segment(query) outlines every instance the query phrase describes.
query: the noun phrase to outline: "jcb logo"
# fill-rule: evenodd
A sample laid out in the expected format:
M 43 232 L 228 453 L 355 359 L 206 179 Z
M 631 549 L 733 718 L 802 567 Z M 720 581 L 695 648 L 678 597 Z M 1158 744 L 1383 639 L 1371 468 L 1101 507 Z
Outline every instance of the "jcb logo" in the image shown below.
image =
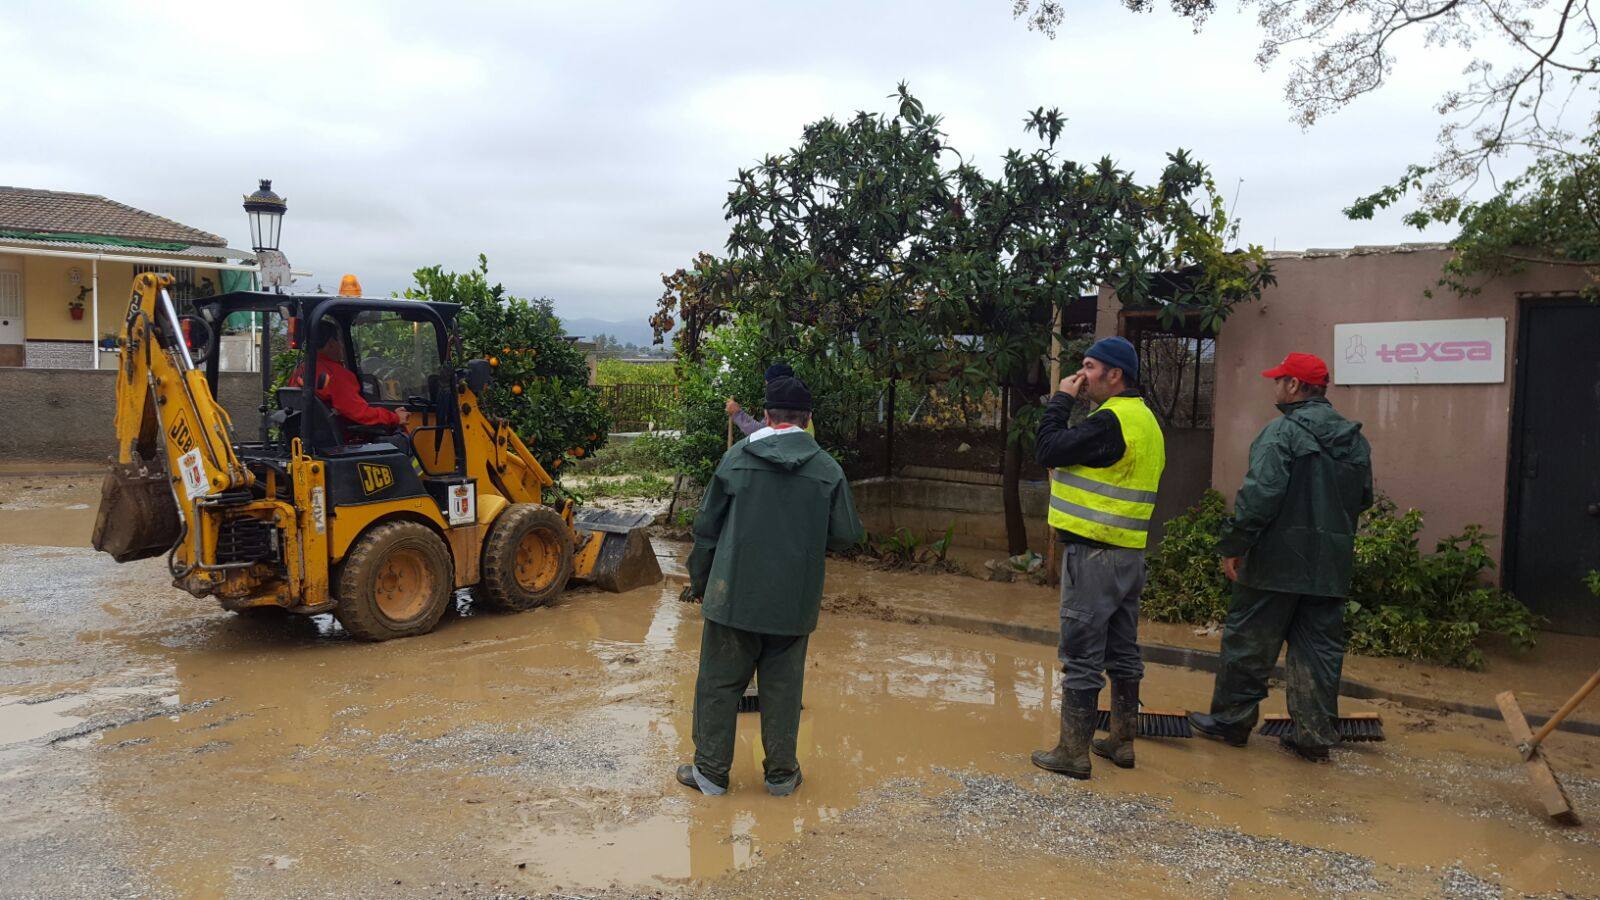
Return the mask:
M 364 494 L 370 495 L 386 489 L 394 484 L 394 477 L 391 469 L 387 466 L 362 463 L 359 467 Z
M 187 421 L 180 415 L 169 430 L 169 434 L 173 442 L 177 444 L 181 451 L 186 453 L 194 449 L 194 440 Z

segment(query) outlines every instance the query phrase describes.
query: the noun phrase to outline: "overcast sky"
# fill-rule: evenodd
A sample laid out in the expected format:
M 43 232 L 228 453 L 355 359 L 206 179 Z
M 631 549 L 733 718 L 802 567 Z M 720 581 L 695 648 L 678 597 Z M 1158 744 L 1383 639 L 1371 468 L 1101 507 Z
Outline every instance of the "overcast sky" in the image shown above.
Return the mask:
M 1169 150 L 1182 146 L 1208 163 L 1242 219 L 1244 240 L 1283 250 L 1447 238 L 1404 228 L 1393 214 L 1371 223 L 1346 222 L 1340 208 L 1430 155 L 1439 121 L 1430 108 L 1462 63 L 1437 51 L 1405 54 L 1388 88 L 1304 133 L 1289 121 L 1281 67 L 1262 72 L 1252 63 L 1258 35 L 1248 15 L 1218 12 L 1200 36 L 1171 14 L 1133 15 L 1114 0 L 1076 3 L 1054 42 L 1012 19 L 1009 0 L 919 0 L 915 2 L 331 2 L 99 4 L 53 1 L 9 3 L 0 31 L 0 184 L 97 193 L 225 236 L 233 246 L 249 246 L 240 197 L 266 176 L 289 202 L 282 248 L 310 284 L 335 288 L 342 272 L 358 273 L 369 295 L 404 288 L 414 268 L 436 262 L 460 270 L 487 252 L 492 275 L 516 294 L 551 296 L 563 316 L 641 321 L 661 292 L 659 276 L 726 242 L 722 205 L 736 168 L 792 145 L 806 121 L 892 107 L 886 97 L 902 78 L 944 123 L 954 145 L 992 172 L 1007 146 L 1033 147 L 1020 125 L 1026 109 L 1060 106 L 1070 120 L 1061 146 L 1076 159 L 1110 157 L 1152 178 Z

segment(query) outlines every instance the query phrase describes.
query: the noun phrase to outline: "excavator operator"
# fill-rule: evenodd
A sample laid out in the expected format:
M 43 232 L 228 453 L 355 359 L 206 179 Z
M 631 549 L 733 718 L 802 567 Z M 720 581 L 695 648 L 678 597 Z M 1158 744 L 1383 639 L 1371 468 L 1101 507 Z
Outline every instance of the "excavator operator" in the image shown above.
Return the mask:
M 410 414 L 405 409 L 393 411 L 383 407 L 369 405 L 362 395 L 358 378 L 345 364 L 345 347 L 340 326 L 331 319 L 323 319 L 318 328 L 324 336 L 316 365 L 317 397 L 329 405 L 337 416 L 349 423 L 362 426 L 392 429 L 399 429 L 406 424 Z M 303 387 L 304 364 L 290 378 L 289 386 Z

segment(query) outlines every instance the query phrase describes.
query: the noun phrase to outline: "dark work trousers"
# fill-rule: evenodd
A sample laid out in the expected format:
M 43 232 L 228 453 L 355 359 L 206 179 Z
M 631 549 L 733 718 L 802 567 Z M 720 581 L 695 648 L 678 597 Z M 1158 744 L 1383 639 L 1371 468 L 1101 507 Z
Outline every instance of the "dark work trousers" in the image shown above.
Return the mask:
M 1211 713 L 1220 724 L 1247 733 L 1258 721 L 1259 703 L 1268 695 L 1268 680 L 1285 641 L 1289 644 L 1285 666 L 1287 707 L 1294 722 L 1293 740 L 1302 747 L 1325 748 L 1337 743 L 1337 700 L 1345 648 L 1344 599 L 1259 590 L 1235 583 L 1222 638 L 1221 667 L 1215 682 Z
M 1060 602 L 1061 638 L 1057 652 L 1062 666 L 1064 691 L 1090 690 L 1098 692 L 1104 684 L 1103 671 L 1116 680 L 1141 680 L 1143 665 L 1137 638 L 1138 604 L 1146 579 L 1145 554 L 1141 549 L 1099 548 L 1071 542 L 1062 544 L 1063 553 Z
M 734 752 L 738 701 L 756 673 L 760 700 L 760 721 L 766 781 L 775 783 L 788 780 L 799 769 L 796 748 L 801 709 L 806 651 L 809 637 L 761 634 L 704 621 L 693 718 L 693 739 L 696 747 L 695 764 L 703 776 L 719 786 L 727 786 Z

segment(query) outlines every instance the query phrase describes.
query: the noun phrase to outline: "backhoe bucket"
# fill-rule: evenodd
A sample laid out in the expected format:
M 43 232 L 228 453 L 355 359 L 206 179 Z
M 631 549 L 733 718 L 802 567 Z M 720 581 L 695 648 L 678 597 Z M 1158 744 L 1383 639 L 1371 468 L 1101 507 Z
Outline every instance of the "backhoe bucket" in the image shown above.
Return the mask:
M 114 465 L 103 481 L 101 499 L 91 541 L 95 549 L 109 554 L 120 563 L 156 556 L 168 551 L 179 538 L 179 514 L 166 473 L 151 467 Z
M 582 510 L 573 517 L 577 528 L 593 533 L 593 540 L 602 541 L 590 571 L 575 571 L 575 576 L 605 590 L 620 593 L 661 582 L 664 578 L 645 529 L 654 519 L 650 514 L 628 514 L 602 510 Z

